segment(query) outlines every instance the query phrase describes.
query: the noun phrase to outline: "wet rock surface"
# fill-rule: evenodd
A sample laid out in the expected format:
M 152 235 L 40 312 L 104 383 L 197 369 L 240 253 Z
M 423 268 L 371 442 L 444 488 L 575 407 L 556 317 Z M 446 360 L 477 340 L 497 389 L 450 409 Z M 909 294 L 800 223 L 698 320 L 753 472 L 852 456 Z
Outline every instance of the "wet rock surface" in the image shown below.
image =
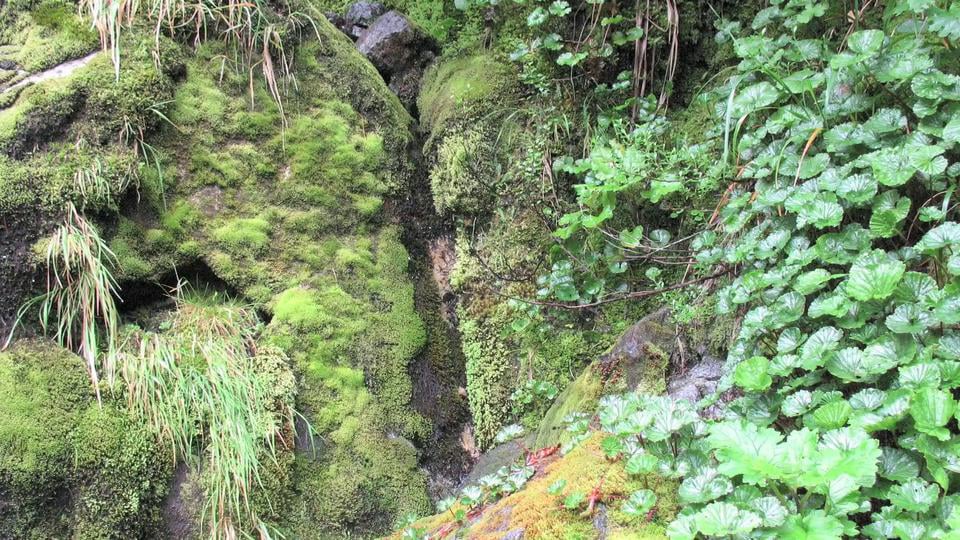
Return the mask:
M 414 115 L 421 80 L 426 69 L 439 55 L 439 44 L 403 14 L 395 10 L 387 11 L 383 5 L 375 2 L 356 2 L 348 8 L 345 15 L 328 14 L 328 18 L 342 31 L 356 41 L 357 49 L 366 56 L 382 75 L 390 88 Z
M 600 367 L 606 380 L 612 377 L 623 378 L 627 388 L 635 389 L 644 377 L 644 370 L 649 364 L 645 361 L 651 357 L 669 357 L 674 353 L 676 341 L 675 325 L 670 324 L 670 311 L 664 308 L 645 317 L 625 331 L 621 337 L 601 360 Z
M 33 252 L 33 244 L 53 227 L 53 217 L 38 214 L 35 210 L 21 209 L 21 210 L 0 212 L 0 280 L 4 285 L 0 291 L 0 345 L 4 342 L 13 326 L 18 308 L 22 302 L 38 291 L 42 280 L 41 273 L 37 266 L 36 257 Z

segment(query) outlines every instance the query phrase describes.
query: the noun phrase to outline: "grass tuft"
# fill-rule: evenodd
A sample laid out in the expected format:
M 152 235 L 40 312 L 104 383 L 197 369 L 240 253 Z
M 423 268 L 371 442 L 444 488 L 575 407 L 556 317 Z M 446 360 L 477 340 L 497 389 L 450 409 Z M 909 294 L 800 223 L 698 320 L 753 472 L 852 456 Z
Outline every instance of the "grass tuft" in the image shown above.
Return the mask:
M 135 331 L 128 336 L 119 352 L 130 406 L 170 448 L 176 459 L 186 460 L 201 470 L 204 498 L 201 521 L 210 538 L 238 538 L 255 530 L 269 538 L 270 526 L 261 520 L 250 503 L 250 493 L 261 483 L 260 472 L 268 462 L 277 462 L 278 444 L 292 444 L 294 413 L 289 396 L 278 398 L 277 388 L 293 388 L 292 381 L 278 382 L 264 375 L 275 351 L 270 349 L 258 350 L 254 333 L 260 327 L 253 308 L 230 301 L 222 302 L 220 297 L 186 293 L 176 296 L 177 311 L 163 326 L 166 330 L 162 333 Z
M 65 347 L 76 351 L 85 361 L 98 401 L 102 403 L 99 384 L 101 367 L 106 373 L 108 382 L 113 382 L 116 365 L 114 347 L 118 333 L 118 310 L 114 299 L 118 288 L 112 273 L 116 265 L 116 257 L 92 225 L 71 202 L 68 207 L 64 223 L 58 227 L 46 245 L 47 292 L 25 303 L 19 311 L 15 328 L 32 309 L 38 308 L 40 325 L 45 333 L 53 332 L 58 342 Z M 100 349 L 106 350 L 101 362 Z M 13 339 L 12 331 L 6 344 Z

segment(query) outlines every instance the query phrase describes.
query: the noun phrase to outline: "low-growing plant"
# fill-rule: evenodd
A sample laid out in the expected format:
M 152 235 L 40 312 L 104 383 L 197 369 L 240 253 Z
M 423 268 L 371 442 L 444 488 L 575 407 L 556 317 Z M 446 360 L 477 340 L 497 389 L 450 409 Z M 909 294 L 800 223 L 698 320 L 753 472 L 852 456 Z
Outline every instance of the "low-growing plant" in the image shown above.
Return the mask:
M 960 80 L 956 59 L 958 7 L 947 1 L 896 1 L 871 8 L 865 4 L 837 22 L 823 19 L 840 11 L 835 3 L 816 0 L 778 0 L 759 12 L 746 32 L 736 23 L 721 23 L 718 39 L 729 44 L 740 61 L 725 84 L 704 98 L 715 103 L 716 120 L 706 136 L 722 143 L 729 184 L 707 226 L 691 243 L 698 271 L 706 275 L 719 266 L 737 273 L 716 295 L 720 312 L 743 317 L 719 391 L 737 390 L 720 420 L 702 420 L 693 405 L 663 397 L 628 395 L 604 399 L 598 413 L 608 458 L 621 460 L 630 474 L 655 473 L 682 481 L 678 495 L 685 507 L 667 531 L 670 538 L 954 538 L 958 534 L 957 475 L 960 471 L 956 389 L 960 387 L 960 227 L 953 198 L 960 172 Z M 571 264 L 545 278 L 550 294 L 569 302 L 581 301 L 579 269 Z M 563 218 L 559 232 L 619 218 L 613 206 L 606 214 L 580 213 Z M 605 188 L 621 197 L 618 180 L 629 170 L 616 165 L 590 189 L 602 201 Z M 626 513 L 648 508 L 649 496 L 638 493 Z M 610 236 L 622 245 L 638 237 L 630 227 Z M 589 429 L 582 417 L 570 418 L 576 434 Z M 713 405 L 719 393 L 699 405 Z M 822 32 L 833 24 L 840 32 Z
M 269 357 L 282 353 L 257 348 L 254 338 L 260 324 L 253 309 L 229 300 L 187 294 L 176 296 L 177 310 L 159 333 L 133 330 L 119 347 L 118 358 L 130 408 L 147 423 L 161 440 L 168 444 L 175 459 L 186 461 L 200 470 L 204 495 L 201 522 L 210 538 L 248 537 L 254 530 L 263 538 L 270 538 L 272 528 L 260 519 L 248 500 L 252 491 L 262 483 L 260 475 L 265 463 L 277 461 L 277 444 L 292 433 L 294 412 L 289 402 L 277 399 L 276 381 L 266 379 L 266 363 L 275 360 Z
M 77 352 L 85 361 L 97 399 L 101 403 L 100 384 L 100 373 L 105 371 L 108 383 L 112 384 L 115 368 L 115 345 L 118 334 L 119 316 L 115 298 L 118 289 L 113 273 L 117 259 L 93 226 L 71 202 L 67 209 L 64 221 L 46 242 L 45 255 L 47 269 L 46 292 L 26 302 L 21 306 L 14 327 L 15 331 L 27 315 L 36 310 L 42 330 L 53 335 L 61 345 Z M 14 334 L 12 330 L 6 344 L 12 340 Z
M 279 13 L 260 0 L 245 2 L 234 0 L 184 0 L 168 1 L 152 0 L 144 5 L 138 0 L 82 0 L 79 11 L 87 15 L 100 35 L 101 46 L 110 52 L 118 79 L 121 62 L 121 36 L 125 29 L 141 21 L 153 27 L 158 49 L 161 35 L 192 35 L 195 45 L 212 35 L 234 47 L 236 54 L 234 58 L 223 57 L 224 63 L 235 61 L 237 71 L 249 74 L 252 101 L 254 73 L 259 70 L 283 117 L 282 93 L 287 82 L 292 80 L 291 64 L 292 56 L 286 54 L 284 36 L 289 32 L 298 33 L 311 27 L 319 40 L 319 33 L 313 18 L 318 13 L 306 13 L 298 11 Z

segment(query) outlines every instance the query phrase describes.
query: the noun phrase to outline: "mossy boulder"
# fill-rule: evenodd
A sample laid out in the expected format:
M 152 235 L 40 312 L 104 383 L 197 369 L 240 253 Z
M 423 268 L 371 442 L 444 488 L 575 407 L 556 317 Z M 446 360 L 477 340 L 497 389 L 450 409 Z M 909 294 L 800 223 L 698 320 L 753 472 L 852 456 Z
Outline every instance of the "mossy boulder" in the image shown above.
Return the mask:
M 438 148 L 435 165 L 430 172 L 431 188 L 436 209 L 441 214 L 455 214 L 464 215 L 477 214 L 487 210 L 495 195 L 492 183 L 496 177 L 496 163 L 490 160 L 493 150 L 485 134 L 477 130 L 468 130 L 462 133 L 453 134 L 443 139 Z
M 145 183 L 164 188 L 123 207 L 110 243 L 119 259 L 123 281 L 164 279 L 171 268 L 198 265 L 208 268 L 225 286 L 268 314 L 260 344 L 274 346 L 291 360 L 298 377 L 297 409 L 303 420 L 296 449 L 284 453 L 257 496 L 265 516 L 293 538 L 323 538 L 384 532 L 404 513 L 428 511 L 427 479 L 420 467 L 420 447 L 431 439 L 431 423 L 414 409 L 410 366 L 426 346 L 427 330 L 415 308 L 409 256 L 390 212 L 396 198 L 404 195 L 413 172 L 411 118 L 350 41 L 325 21 L 317 21 L 320 40 L 309 38 L 289 49 L 298 83 L 283 97 L 282 109 L 259 79 L 251 87 L 247 74 L 219 70 L 225 47 L 216 41 L 202 44 L 187 64 L 185 77 L 175 90 L 168 117 L 172 125 L 149 140 L 157 154 L 156 167 L 144 168 Z
M 536 432 L 533 448 L 542 448 L 564 443 L 570 439 L 564 428 L 564 420 L 570 413 L 594 411 L 601 396 L 629 391 L 637 391 L 658 396 L 666 391 L 670 357 L 674 350 L 676 341 L 676 326 L 670 323 L 670 310 L 662 309 L 645 317 L 625 331 L 614 345 L 603 356 L 592 363 L 559 395 L 542 420 Z
M 28 245 L 49 231 L 61 217 L 64 207 L 71 203 L 91 213 L 114 213 L 132 188 L 148 198 L 157 192 L 158 179 L 145 168 L 134 146 L 139 137 L 146 137 L 158 126 L 183 64 L 179 49 L 169 39 L 159 39 L 160 70 L 154 63 L 154 39 L 133 35 L 123 38 L 124 63 L 118 80 L 109 57 L 101 53 L 32 85 L 0 93 L 0 213 L 8 219 L 0 233 L 0 247 L 9 255 L 0 262 L 0 280 L 8 285 L 0 298 L 0 331 L 7 328 L 19 303 L 35 293 L 35 262 Z M 78 24 L 89 30 L 76 16 L 73 3 L 41 2 L 34 11 L 23 14 L 30 6 L 7 4 L 6 15 L 17 16 L 27 30 L 8 31 L 3 39 L 12 39 L 27 52 L 33 38 L 75 31 Z M 74 57 L 50 44 L 35 44 L 34 50 L 23 54 L 44 64 Z M 94 35 L 93 42 L 73 52 L 94 50 L 98 44 Z M 46 52 L 55 55 L 44 60 Z
M 0 354 L 0 391 L 4 397 L 0 402 L 0 536 L 7 538 L 87 538 L 92 539 L 148 537 L 159 533 L 161 506 L 171 474 L 171 463 L 157 446 L 149 432 L 123 412 L 123 407 L 107 402 L 98 407 L 81 358 L 69 352 L 43 342 L 24 342 Z
M 100 44 L 96 31 L 78 16 L 75 4 L 61 0 L 44 0 L 24 9 L 12 2 L 0 8 L 0 22 L 5 23 L 0 33 L 0 44 L 5 44 L 6 48 L 0 51 L 0 60 L 6 60 L 14 64 L 20 69 L 30 72 L 45 70 L 65 61 L 81 57 L 96 50 Z
M 442 60 L 431 67 L 425 75 L 418 103 L 422 124 L 432 139 L 442 138 L 449 131 L 465 125 L 498 109 L 514 104 L 519 91 L 515 67 L 491 53 L 482 53 Z
M 605 434 L 596 433 L 564 456 L 554 454 L 536 463 L 534 477 L 520 490 L 470 513 L 463 523 L 456 522 L 453 517 L 456 511 L 463 508 L 457 505 L 450 511 L 415 522 L 407 528 L 422 534 L 470 538 L 530 538 L 559 540 L 573 538 L 615 538 L 641 540 L 666 539 L 666 527 L 680 509 L 676 495 L 677 485 L 675 481 L 665 480 L 654 476 L 631 476 L 627 474 L 621 461 L 609 461 L 600 446 Z M 621 501 L 638 489 L 651 489 L 657 495 L 657 504 L 650 516 L 631 517 L 620 510 Z M 564 499 L 578 494 L 583 502 L 576 509 L 566 509 Z M 591 495 L 594 499 L 593 506 L 587 507 Z M 400 532 L 390 538 L 401 538 Z

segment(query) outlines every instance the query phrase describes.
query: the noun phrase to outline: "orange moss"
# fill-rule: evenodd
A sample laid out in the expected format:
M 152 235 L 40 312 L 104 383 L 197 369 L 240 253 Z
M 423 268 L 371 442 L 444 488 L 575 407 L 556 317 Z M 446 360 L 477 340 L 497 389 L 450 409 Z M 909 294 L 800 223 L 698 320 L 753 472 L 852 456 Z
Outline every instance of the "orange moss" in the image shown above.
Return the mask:
M 564 498 L 573 493 L 580 492 L 587 496 L 597 487 L 599 493 L 598 504 L 606 505 L 608 534 L 612 538 L 644 540 L 666 538 L 665 527 L 674 517 L 679 509 L 676 500 L 677 483 L 651 475 L 647 477 L 630 477 L 624 469 L 623 461 L 607 461 L 600 446 L 605 434 L 596 433 L 565 456 L 546 466 L 520 491 L 483 509 L 481 514 L 466 524 L 462 532 L 464 537 L 479 540 L 499 540 L 512 531 L 523 530 L 523 537 L 550 540 L 588 539 L 596 536 L 592 515 L 585 515 L 586 501 L 576 510 L 568 510 L 563 505 Z M 647 521 L 644 517 L 632 518 L 619 511 L 622 502 L 634 491 L 643 488 L 651 489 L 657 494 L 658 502 L 652 521 Z M 432 538 L 453 520 L 448 512 L 421 520 L 413 526 L 431 533 Z M 556 495 L 549 493 L 548 488 L 561 479 L 566 481 L 564 488 Z M 454 538 L 455 529 L 446 536 Z

